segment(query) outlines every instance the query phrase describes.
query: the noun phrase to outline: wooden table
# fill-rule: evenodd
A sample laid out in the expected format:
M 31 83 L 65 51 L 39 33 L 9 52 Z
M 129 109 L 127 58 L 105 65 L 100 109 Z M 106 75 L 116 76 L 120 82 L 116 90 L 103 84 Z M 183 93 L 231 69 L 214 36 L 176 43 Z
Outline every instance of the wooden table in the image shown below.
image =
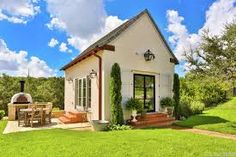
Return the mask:
M 28 116 L 28 114 L 33 112 L 33 109 L 31 108 L 27 108 L 25 109 L 20 109 L 20 111 L 25 113 L 26 115 L 27 118 Z M 51 109 L 47 108 L 42 108 L 43 112 L 43 118 L 42 116 L 43 121 L 43 125 L 44 125 L 46 121 L 45 117 L 47 117 L 45 115 L 47 110 L 48 111 Z M 36 108 L 35 111 L 41 111 L 41 108 Z

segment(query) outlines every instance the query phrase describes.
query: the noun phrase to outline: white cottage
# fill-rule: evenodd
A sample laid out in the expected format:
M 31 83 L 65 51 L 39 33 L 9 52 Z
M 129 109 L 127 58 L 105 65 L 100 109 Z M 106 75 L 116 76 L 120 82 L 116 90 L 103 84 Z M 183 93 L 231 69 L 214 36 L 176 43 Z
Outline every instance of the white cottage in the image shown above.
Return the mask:
M 159 112 L 160 106 L 160 98 L 170 96 L 172 96 L 172 91 L 173 77 L 175 70 L 175 64 L 178 64 L 178 60 L 172 52 L 161 33 L 147 9 L 145 10 L 106 35 L 89 47 L 76 58 L 62 68 L 65 72 L 65 111 L 83 111 L 85 110 L 91 112 L 91 120 L 110 120 L 110 102 L 109 87 L 111 67 L 115 63 L 119 63 L 121 70 L 122 88 L 121 92 L 125 119 L 130 118 L 130 114 L 125 110 L 124 104 L 128 98 L 135 97 L 141 101 L 146 109 L 148 106 L 148 112 Z

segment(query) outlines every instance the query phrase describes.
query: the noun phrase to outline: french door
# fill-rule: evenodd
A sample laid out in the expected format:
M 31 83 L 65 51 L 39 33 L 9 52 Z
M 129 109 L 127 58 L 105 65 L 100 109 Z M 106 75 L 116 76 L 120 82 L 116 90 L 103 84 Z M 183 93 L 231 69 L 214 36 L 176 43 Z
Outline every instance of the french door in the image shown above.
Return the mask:
M 155 112 L 155 76 L 150 75 L 134 74 L 134 98 L 139 100 L 143 105 L 144 109 L 146 109 L 148 113 L 149 112 Z

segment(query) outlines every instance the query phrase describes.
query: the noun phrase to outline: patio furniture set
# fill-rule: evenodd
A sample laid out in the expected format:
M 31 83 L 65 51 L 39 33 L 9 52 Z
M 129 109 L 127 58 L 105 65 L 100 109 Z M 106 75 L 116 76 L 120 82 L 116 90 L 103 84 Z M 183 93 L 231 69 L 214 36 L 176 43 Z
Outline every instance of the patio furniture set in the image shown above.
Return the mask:
M 33 103 L 35 104 L 21 105 L 17 106 L 17 110 L 18 126 L 25 126 L 34 127 L 36 123 L 34 122 L 37 122 L 37 127 L 38 125 L 43 126 L 47 124 L 50 124 L 51 122 L 52 108 L 52 104 L 50 103 Z

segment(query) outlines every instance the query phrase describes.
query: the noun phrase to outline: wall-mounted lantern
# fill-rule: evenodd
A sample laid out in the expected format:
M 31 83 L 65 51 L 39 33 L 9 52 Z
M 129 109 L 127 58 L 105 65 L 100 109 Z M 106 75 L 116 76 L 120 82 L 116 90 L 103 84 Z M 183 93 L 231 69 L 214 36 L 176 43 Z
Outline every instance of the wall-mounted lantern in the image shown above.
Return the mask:
M 92 69 L 92 70 L 89 75 L 90 78 L 95 78 L 97 76 L 97 72 Z
M 144 54 L 145 61 L 150 61 L 155 59 L 155 57 L 154 53 L 153 53 L 148 49 Z
M 73 79 L 70 77 L 68 79 L 67 77 L 67 81 L 70 83 L 73 83 Z

